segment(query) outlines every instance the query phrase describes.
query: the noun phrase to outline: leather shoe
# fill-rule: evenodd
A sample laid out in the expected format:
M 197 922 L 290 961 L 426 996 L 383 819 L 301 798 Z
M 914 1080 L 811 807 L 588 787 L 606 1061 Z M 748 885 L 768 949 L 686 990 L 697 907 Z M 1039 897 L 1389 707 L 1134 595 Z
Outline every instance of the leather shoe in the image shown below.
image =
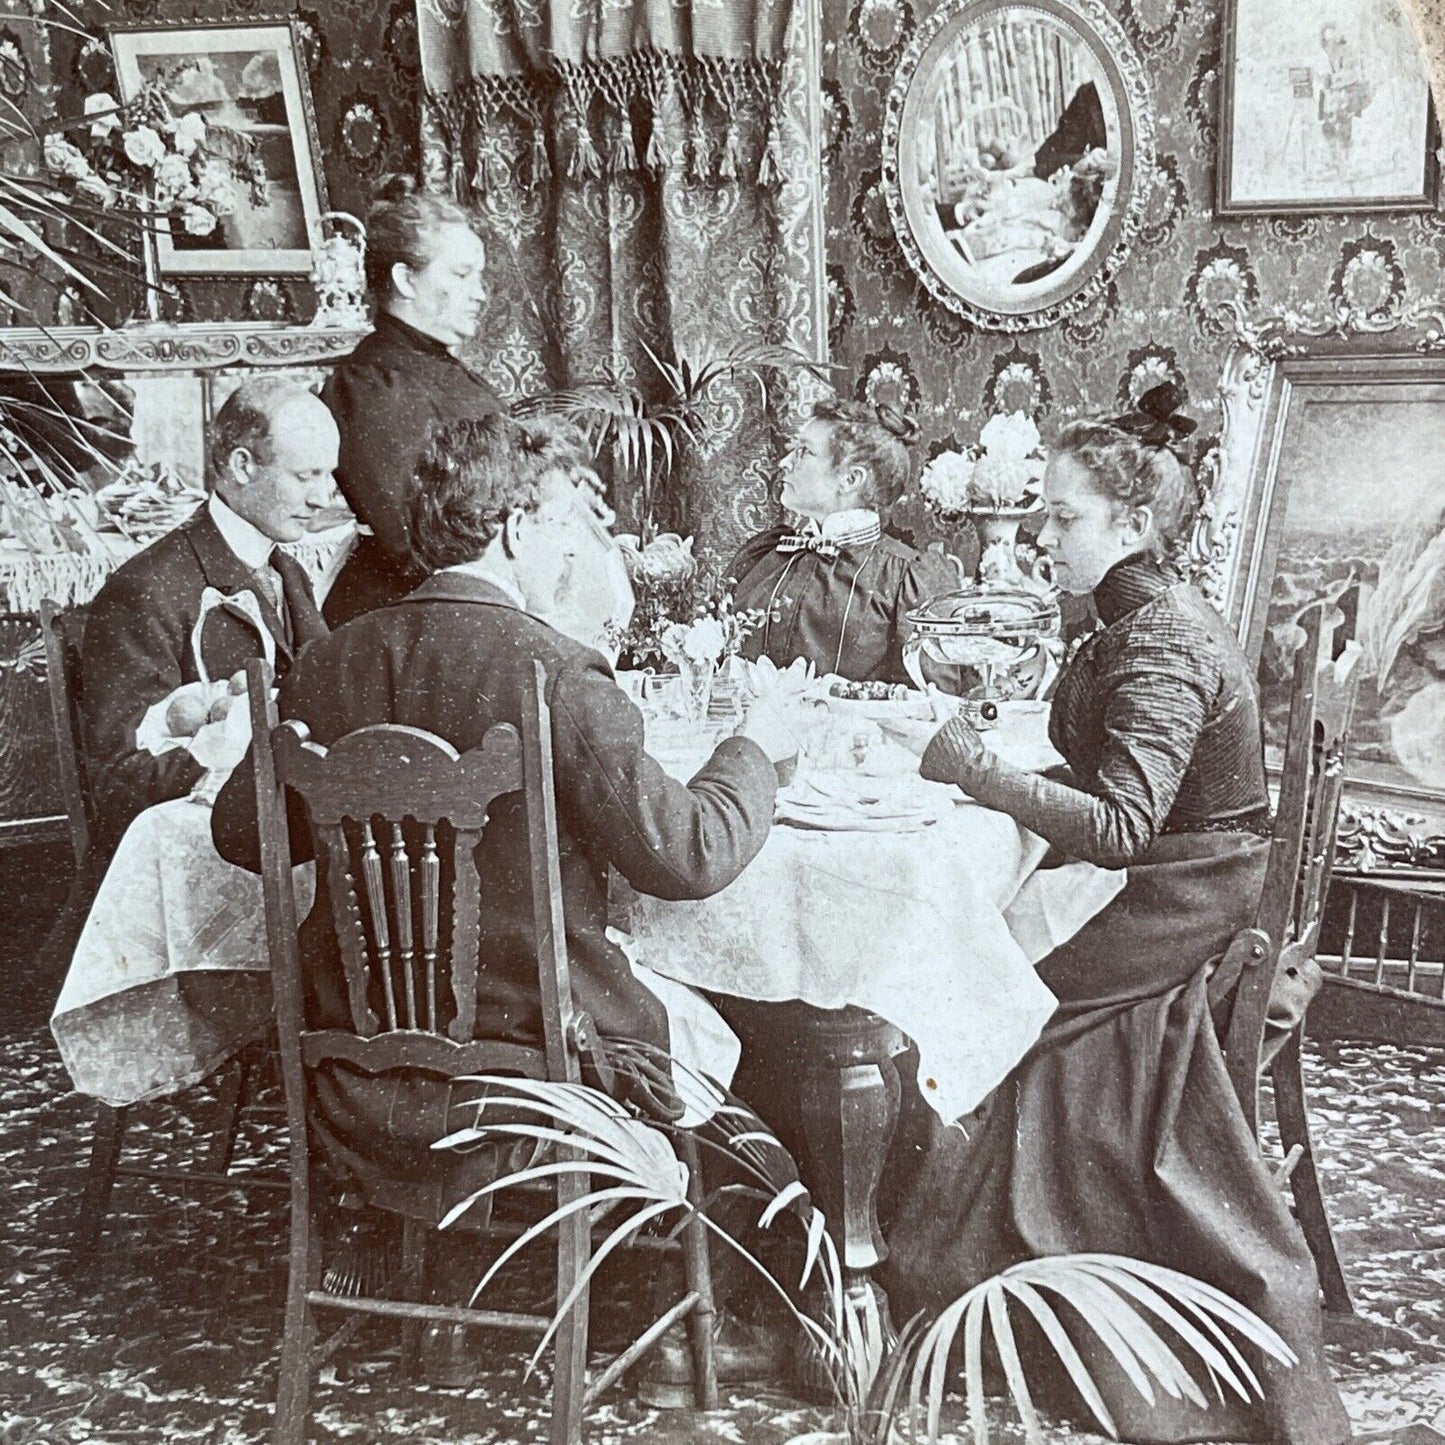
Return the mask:
M 775 1380 L 785 1353 L 778 1326 L 747 1324 L 725 1311 L 718 1311 L 713 1321 L 713 1358 L 715 1375 L 719 1383 L 755 1382 L 763 1383 Z M 696 1401 L 692 1352 L 687 1321 L 671 1325 L 648 1356 L 638 1383 L 637 1398 L 642 1404 L 659 1409 L 693 1408 Z

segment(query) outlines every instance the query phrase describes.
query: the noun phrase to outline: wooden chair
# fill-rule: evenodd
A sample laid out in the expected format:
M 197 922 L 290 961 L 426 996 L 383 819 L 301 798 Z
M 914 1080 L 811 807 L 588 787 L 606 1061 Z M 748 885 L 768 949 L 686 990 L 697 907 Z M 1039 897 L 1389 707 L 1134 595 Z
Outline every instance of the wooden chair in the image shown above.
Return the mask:
M 43 948 L 59 965 L 72 955 L 104 871 L 92 848 L 96 820 L 81 732 L 81 653 L 87 610 L 84 606 L 63 610 L 47 598 L 41 602 L 40 619 L 48 666 L 48 682 L 61 788 L 67 811 L 76 873 L 62 911 Z M 77 1251 L 88 1254 L 96 1248 L 116 1178 L 129 1177 L 231 1187 L 244 1183 L 275 1188 L 278 1181 L 261 1178 L 246 1180 L 228 1174 L 242 1118 L 256 1073 L 254 1058 L 245 1053 L 220 1079 L 217 1115 L 211 1141 L 200 1171 L 158 1169 L 122 1163 L 120 1156 L 131 1114 L 129 1109 L 97 1102 L 94 1134 L 74 1240 Z
M 1345 752 L 1358 684 L 1358 649 L 1352 646 L 1336 661 L 1323 632 L 1324 606 L 1320 603 L 1300 617 L 1303 639 L 1296 653 L 1278 807 L 1255 927 L 1236 935 L 1211 985 L 1211 997 L 1227 1004 L 1228 1020 L 1222 1035 L 1227 1066 L 1250 1129 L 1259 1137 L 1259 1085 L 1266 1072 L 1272 1082 L 1276 1117 L 1284 1159 L 1275 1177 L 1291 1186 L 1296 1214 L 1314 1258 L 1327 1311 L 1350 1314 L 1353 1306 L 1334 1243 L 1313 1154 L 1302 1066 L 1304 1006 L 1321 977 L 1314 959 L 1334 859 Z
M 341 1294 L 321 1287 L 319 1229 L 310 1137 L 309 1072 L 333 1060 L 366 1074 L 420 1069 L 445 1078 L 497 1073 L 578 1083 L 592 1023 L 574 1007 L 569 982 L 553 784 L 551 728 L 540 663 L 520 737 L 510 724 L 493 727 L 478 748 L 460 756 L 445 740 L 411 727 L 365 726 L 323 749 L 297 721 L 277 725 L 266 666 L 258 661 L 248 667 L 267 929 L 289 1125 L 292 1202 L 290 1268 L 274 1430 L 275 1445 L 302 1445 L 311 1373 L 357 1321 L 318 1345 L 315 1314 L 324 1309 L 397 1319 L 403 1326 L 403 1369 L 414 1367 L 422 1323 L 430 1321 L 542 1334 L 551 1316 L 424 1304 L 427 1249 L 442 1212 L 441 1193 L 384 1180 L 361 1185 L 367 1203 L 403 1217 L 400 1299 Z M 486 901 L 474 856 L 496 798 L 521 791 L 524 797 L 543 1027 L 541 1047 L 474 1039 L 482 907 Z M 555 1445 L 580 1442 L 585 1408 L 647 1352 L 676 1320 L 689 1319 L 700 1408 L 715 1408 L 711 1284 L 702 1230 L 694 1219 L 685 1232 L 686 1292 L 587 1388 L 588 1299 L 585 1293 L 557 1331 L 549 1440 Z M 319 868 L 325 868 L 351 1013 L 350 1029 L 308 1030 L 305 1023 L 286 806 L 287 788 L 305 804 Z M 574 1213 L 557 1228 L 557 1305 L 581 1278 L 590 1257 L 591 1233 L 584 1213 Z M 571 1173 L 554 1186 L 559 1205 L 582 1197 L 587 1185 Z M 697 1151 L 684 1149 L 696 1198 L 701 1199 Z

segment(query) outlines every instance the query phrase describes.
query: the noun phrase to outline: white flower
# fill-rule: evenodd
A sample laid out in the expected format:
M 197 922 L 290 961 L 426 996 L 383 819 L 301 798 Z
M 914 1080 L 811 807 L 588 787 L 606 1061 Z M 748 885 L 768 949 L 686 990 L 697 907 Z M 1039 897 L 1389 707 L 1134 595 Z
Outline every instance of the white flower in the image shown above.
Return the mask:
M 658 638 L 658 646 L 664 657 L 672 662 L 680 662 L 686 653 L 687 626 L 680 622 L 675 621 L 668 624 L 662 631 Z
M 118 102 L 109 93 L 99 92 L 87 96 L 84 102 L 84 114 L 97 116 L 90 126 L 90 133 L 93 138 L 99 140 L 104 139 L 121 125 Z
M 967 508 L 971 495 L 971 485 L 975 469 L 975 461 L 965 454 L 950 450 L 941 453 L 927 464 L 920 478 L 920 487 L 925 497 L 940 511 L 961 511 Z
M 124 134 L 124 150 L 129 160 L 137 166 L 148 168 L 154 166 L 166 153 L 166 147 L 159 133 L 150 126 L 143 125 Z
M 218 216 L 230 215 L 235 210 L 238 200 L 232 173 L 225 162 L 213 159 L 206 162 L 197 178 L 198 200 Z
M 714 617 L 704 617 L 696 620 L 687 629 L 683 644 L 684 655 L 691 661 L 698 664 L 716 663 L 721 659 L 726 641 L 725 631 L 721 623 Z
M 91 168 L 85 157 L 78 148 L 58 134 L 49 134 L 44 137 L 43 156 L 46 167 L 54 173 L 78 180 L 91 174 Z
M 1024 458 L 1038 449 L 1041 440 L 1039 431 L 1033 421 L 1021 411 L 1006 415 L 997 413 L 985 425 L 980 434 L 980 444 L 985 452 L 994 457 Z
M 186 232 L 195 236 L 204 236 L 212 233 L 216 226 L 216 217 L 212 212 L 201 206 L 187 203 L 182 212 L 182 220 Z
M 979 460 L 975 470 L 971 489 L 973 504 L 991 507 L 1004 507 L 1031 504 L 1037 492 L 1044 465 L 1043 459 L 987 453 Z
M 190 194 L 194 194 L 189 163 L 183 156 L 172 153 L 163 157 L 154 167 L 154 181 L 157 197 L 163 201 L 175 198 L 188 198 Z
M 203 116 L 196 112 L 191 112 L 177 118 L 171 127 L 173 143 L 177 152 L 184 156 L 190 156 L 199 144 L 205 140 L 206 124 Z
M 117 198 L 114 188 L 99 176 L 93 174 L 77 179 L 75 194 L 82 199 L 106 209 L 114 205 Z

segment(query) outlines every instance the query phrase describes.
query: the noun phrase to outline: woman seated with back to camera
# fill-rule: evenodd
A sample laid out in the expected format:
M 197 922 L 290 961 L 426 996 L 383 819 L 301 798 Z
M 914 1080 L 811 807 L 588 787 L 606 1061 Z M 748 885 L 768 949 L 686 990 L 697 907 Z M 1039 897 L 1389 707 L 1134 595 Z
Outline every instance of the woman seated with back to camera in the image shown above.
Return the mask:
M 1065 592 L 1092 595 L 1102 626 L 1084 641 L 1059 675 L 1049 732 L 1069 771 L 1042 776 L 1018 770 L 990 751 L 966 719 L 953 718 L 926 743 L 920 771 L 1008 814 L 1072 858 L 1128 871 L 1117 899 L 1037 966 L 1060 1005 L 1037 1044 L 995 1092 L 980 1125 L 939 1131 L 892 1222 L 887 1284 L 897 1317 L 944 1304 L 984 1277 L 1021 1259 L 1079 1251 L 1116 1253 L 1183 1270 L 1222 1290 L 1270 1322 L 1300 1358 L 1293 1368 L 1258 1359 L 1263 1403 L 1216 1400 L 1204 1411 L 1176 1398 L 1147 1402 L 1111 1370 L 1097 1376 L 1121 1438 L 1136 1442 L 1239 1441 L 1329 1445 L 1349 1437 L 1348 1421 L 1323 1359 L 1317 1278 L 1306 1243 L 1262 1160 L 1230 1081 L 1208 1008 L 1208 967 L 1256 914 L 1267 859 L 1270 824 L 1258 699 L 1251 669 L 1225 620 L 1166 559 L 1172 543 L 1186 534 L 1195 506 L 1194 483 L 1173 449 L 1194 428 L 1167 385 L 1147 393 L 1134 414 L 1065 426 L 1044 474 L 1047 520 L 1038 537 Z
M 764 619 L 743 644 L 744 657 L 766 657 L 782 668 L 802 657 L 821 674 L 834 673 L 853 681 L 907 682 L 901 651 L 907 634 L 906 613 L 931 597 L 959 586 L 954 566 L 940 555 L 918 552 L 882 530 L 881 516 L 901 493 L 908 480 L 907 421 L 891 409 L 844 401 L 818 402 L 783 464 L 782 507 L 802 520 L 800 528 L 777 525 L 746 541 L 729 568 L 736 608 L 762 610 Z

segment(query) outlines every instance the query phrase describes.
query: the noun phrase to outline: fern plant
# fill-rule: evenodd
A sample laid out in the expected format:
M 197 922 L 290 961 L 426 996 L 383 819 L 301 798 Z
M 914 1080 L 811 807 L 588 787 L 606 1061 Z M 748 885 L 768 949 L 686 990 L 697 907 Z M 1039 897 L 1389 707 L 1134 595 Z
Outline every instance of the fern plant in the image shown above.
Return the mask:
M 684 446 L 700 446 L 712 427 L 711 410 L 720 383 L 739 376 L 755 384 L 766 404 L 770 374 L 807 371 L 822 379 L 833 368 L 788 345 L 743 341 L 710 355 L 679 354 L 677 361 L 667 361 L 644 340 L 642 344 L 662 386 L 652 393 L 619 381 L 590 383 L 523 399 L 512 406 L 515 416 L 557 415 L 583 430 L 598 456 L 607 455 L 613 466 L 614 492 L 623 478 L 630 479 L 635 491 L 640 542 L 646 547 L 657 533 L 657 502 Z
M 472 1080 L 485 1088 L 472 1122 L 434 1144 L 437 1149 L 465 1149 L 505 1137 L 527 1139 L 542 1148 L 565 1143 L 577 1156 L 567 1160 L 533 1150 L 534 1164 L 497 1178 L 459 1203 L 443 1221 L 443 1228 L 497 1193 L 578 1172 L 590 1177 L 590 1192 L 538 1219 L 504 1250 L 475 1287 L 473 1303 L 514 1256 L 576 1211 L 613 1220 L 578 1285 L 563 1302 L 528 1364 L 533 1369 L 600 1264 L 641 1230 L 662 1221 L 697 1217 L 714 1238 L 743 1257 L 777 1295 L 816 1353 L 834 1396 L 842 1434 L 851 1445 L 888 1445 L 901 1426 L 931 1443 L 938 1441 L 951 1357 L 962 1339 L 964 1398 L 973 1445 L 987 1445 L 991 1435 L 984 1407 L 983 1366 L 986 1336 L 1001 1363 L 1007 1391 L 1031 1445 L 1045 1441 L 1012 1325 L 1019 1312 L 1034 1321 L 1103 1431 L 1117 1435 L 1104 1399 L 1059 1315 L 1062 1304 L 1097 1340 L 1151 1405 L 1160 1393 L 1206 1406 L 1207 1392 L 1247 1401 L 1261 1393 L 1260 1383 L 1235 1338 L 1288 1366 L 1296 1360 L 1285 1341 L 1259 1317 L 1214 1287 L 1171 1269 L 1111 1254 L 1075 1254 L 1023 1261 L 975 1285 L 931 1320 L 916 1316 L 893 1338 L 870 1287 L 849 1288 L 837 1250 L 787 1151 L 748 1107 L 714 1083 L 672 1067 L 681 1092 L 707 1101 L 713 1114 L 693 1135 L 704 1149 L 724 1155 L 750 1182 L 717 1193 L 748 1193 L 761 1203 L 757 1226 L 766 1230 L 786 1214 L 796 1220 L 807 1246 L 801 1275 L 792 1290 L 708 1215 L 716 1194 L 697 1207 L 687 1199 L 687 1171 L 669 1136 L 676 1128 L 644 1120 L 607 1094 L 588 1086 L 495 1076 Z M 608 1048 L 623 1069 L 657 1080 L 666 1064 L 655 1049 L 609 1041 Z M 1203 1374 L 1203 1384 L 1154 1326 L 1164 1324 Z M 822 1309 L 806 1310 L 798 1302 L 816 1274 L 821 1286 Z

